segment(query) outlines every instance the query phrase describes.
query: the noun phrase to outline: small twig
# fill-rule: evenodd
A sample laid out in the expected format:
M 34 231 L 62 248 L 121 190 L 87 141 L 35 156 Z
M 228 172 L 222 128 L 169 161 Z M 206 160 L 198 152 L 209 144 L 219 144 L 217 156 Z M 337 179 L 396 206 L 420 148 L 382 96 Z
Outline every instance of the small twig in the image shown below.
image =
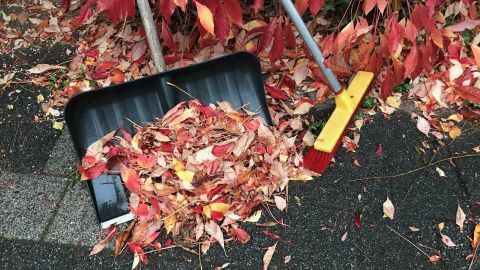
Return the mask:
M 442 159 L 424 166 L 408 171 L 403 173 L 391 175 L 383 176 L 378 176 L 362 178 L 358 178 L 349 180 L 350 181 L 357 181 L 375 179 L 383 179 L 394 178 L 410 174 L 430 167 L 436 164 L 453 159 L 467 158 L 472 157 L 480 157 L 480 154 L 468 154 L 466 155 L 460 155 Z
M 132 120 L 127 117 L 124 117 L 124 118 L 136 127 L 140 128 L 141 126 L 136 123 Z
M 172 83 L 168 82 L 166 82 L 166 84 L 171 86 L 182 92 L 191 98 L 195 100 L 199 101 L 198 99 L 193 96 L 189 93 L 182 89 L 178 86 Z
M 202 262 L 201 257 L 201 244 L 199 244 L 198 247 L 198 256 L 199 260 L 200 270 L 203 270 Z
M 475 258 L 479 245 L 477 242 L 476 248 L 475 248 L 471 263 L 470 264 L 468 270 L 471 270 L 474 262 L 475 260 Z
M 198 201 L 193 201 L 181 207 L 170 214 L 161 219 L 160 221 L 163 221 L 171 216 L 176 214 L 177 213 L 181 210 L 191 205 L 192 204 L 197 202 Z
M 389 229 L 395 233 L 403 239 L 412 245 L 423 254 L 429 259 L 430 259 L 430 256 L 422 250 L 416 245 L 408 239 L 390 227 L 391 226 L 386 225 Z

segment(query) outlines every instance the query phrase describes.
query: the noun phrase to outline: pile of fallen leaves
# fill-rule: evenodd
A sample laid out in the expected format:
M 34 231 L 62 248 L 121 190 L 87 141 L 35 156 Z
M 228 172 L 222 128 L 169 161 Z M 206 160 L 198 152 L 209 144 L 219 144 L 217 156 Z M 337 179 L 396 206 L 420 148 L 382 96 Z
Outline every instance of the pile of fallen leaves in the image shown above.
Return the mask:
M 262 204 L 275 204 L 280 211 L 286 209 L 286 200 L 282 197 L 289 180 L 311 180 L 312 172 L 302 169 L 301 143 L 297 142 L 295 132 L 290 127 L 284 130 L 270 129 L 263 120 L 251 113 L 241 113 L 234 110 L 228 102 L 218 102 L 218 105 L 205 105 L 196 100 L 179 103 L 161 119 L 144 127 L 137 127 L 138 131 L 133 137 L 123 128 L 123 136 L 115 136 L 115 130 L 90 146 L 82 160 L 80 170 L 82 179 L 92 179 L 104 173 L 120 173 L 127 189 L 131 192 L 129 209 L 136 216 L 129 227 L 117 237 L 116 250 L 117 255 L 127 242 L 130 249 L 141 261 L 146 262 L 145 248 L 161 249 L 162 245 L 158 241 L 162 233 L 186 244 L 201 244 L 202 251 L 206 252 L 212 243 L 217 242 L 223 247 L 226 238 L 231 238 L 242 243 L 249 241 L 250 235 L 241 228 L 241 223 L 247 219 L 254 208 Z M 116 229 L 110 231 L 110 236 L 95 246 L 92 253 L 99 252 L 116 233 Z

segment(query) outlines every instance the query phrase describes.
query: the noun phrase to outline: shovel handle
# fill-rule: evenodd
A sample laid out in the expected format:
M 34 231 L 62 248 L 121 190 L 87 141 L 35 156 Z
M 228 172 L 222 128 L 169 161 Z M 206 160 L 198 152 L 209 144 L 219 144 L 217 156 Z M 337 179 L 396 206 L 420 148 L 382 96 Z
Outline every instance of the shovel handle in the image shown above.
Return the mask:
M 139 12 L 141 16 L 147 39 L 152 58 L 155 66 L 156 72 L 160 72 L 165 71 L 166 67 L 163 55 L 162 50 L 157 32 L 150 7 L 149 0 L 136 0 L 138 6 Z
M 342 89 L 342 87 L 334 74 L 330 68 L 326 67 L 324 63 L 325 59 L 323 55 L 306 26 L 291 0 L 281 0 L 282 5 L 295 26 L 299 32 L 309 50 L 320 69 L 324 75 L 330 87 L 335 93 L 339 93 Z

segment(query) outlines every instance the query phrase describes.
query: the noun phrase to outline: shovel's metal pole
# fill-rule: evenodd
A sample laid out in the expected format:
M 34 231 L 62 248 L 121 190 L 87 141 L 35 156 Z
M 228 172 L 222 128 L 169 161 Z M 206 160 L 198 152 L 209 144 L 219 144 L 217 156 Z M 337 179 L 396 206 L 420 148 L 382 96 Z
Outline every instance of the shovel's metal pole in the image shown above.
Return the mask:
M 165 62 L 163 56 L 162 49 L 157 32 L 150 7 L 149 0 L 136 0 L 142 20 L 147 38 L 152 58 L 157 72 L 163 72 L 166 68 Z
M 316 62 L 324 75 L 329 85 L 334 92 L 337 93 L 341 91 L 342 87 L 334 74 L 331 69 L 325 66 L 324 61 L 324 57 L 302 19 L 291 0 L 281 0 L 283 6 L 285 10 L 291 19 L 293 23 L 296 27 L 313 57 Z

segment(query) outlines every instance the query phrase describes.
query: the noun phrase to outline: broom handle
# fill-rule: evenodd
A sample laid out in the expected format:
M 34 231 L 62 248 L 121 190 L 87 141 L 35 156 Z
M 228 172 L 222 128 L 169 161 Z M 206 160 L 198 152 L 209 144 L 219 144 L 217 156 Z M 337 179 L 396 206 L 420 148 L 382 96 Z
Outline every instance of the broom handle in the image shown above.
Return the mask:
M 324 62 L 325 60 L 323 55 L 306 26 L 291 0 L 280 0 L 286 12 L 299 32 L 309 50 L 320 69 L 324 75 L 330 87 L 335 93 L 339 93 L 342 89 L 342 87 L 334 74 L 331 69 L 325 66 Z
M 137 3 L 147 38 L 148 43 L 151 54 L 155 67 L 157 73 L 165 71 L 166 67 L 163 55 L 162 50 L 157 32 L 150 7 L 149 0 L 136 0 Z

